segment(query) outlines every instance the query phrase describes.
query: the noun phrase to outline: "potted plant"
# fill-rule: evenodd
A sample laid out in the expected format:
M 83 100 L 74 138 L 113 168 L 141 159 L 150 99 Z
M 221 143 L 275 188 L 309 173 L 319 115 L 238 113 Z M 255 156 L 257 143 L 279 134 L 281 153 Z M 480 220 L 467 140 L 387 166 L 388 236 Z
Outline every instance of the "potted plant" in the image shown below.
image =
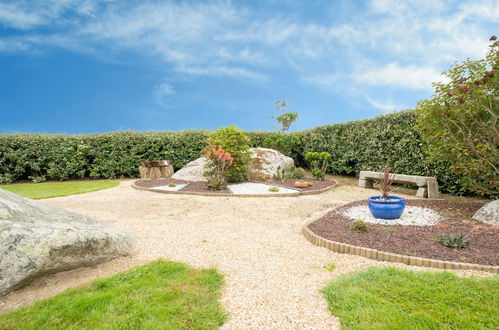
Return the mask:
M 405 199 L 401 197 L 393 195 L 389 195 L 391 185 L 393 181 L 390 175 L 390 167 L 385 164 L 383 176 L 380 186 L 380 190 L 382 194 L 377 196 L 372 196 L 368 198 L 368 206 L 371 213 L 375 218 L 385 219 L 389 220 L 401 218 L 405 207 Z

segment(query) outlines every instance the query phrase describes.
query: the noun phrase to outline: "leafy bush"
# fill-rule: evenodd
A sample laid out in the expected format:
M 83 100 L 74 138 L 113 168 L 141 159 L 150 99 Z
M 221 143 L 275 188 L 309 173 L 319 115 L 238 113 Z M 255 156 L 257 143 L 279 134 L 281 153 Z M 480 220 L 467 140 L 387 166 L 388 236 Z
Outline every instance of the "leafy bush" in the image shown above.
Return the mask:
M 451 235 L 443 234 L 445 235 L 441 235 L 437 236 L 437 241 L 440 245 L 445 246 L 450 248 L 461 249 L 466 248 L 469 244 L 469 242 L 465 236 L 461 235 Z
M 499 172 L 497 166 L 499 162 L 499 155 L 497 147 L 499 142 L 499 134 L 497 128 L 497 123 L 499 111 L 499 54 L 499 42 L 494 38 L 490 38 L 493 42 L 485 59 L 476 61 L 468 60 L 454 65 L 443 74 L 449 79 L 449 83 L 435 82 L 435 93 L 431 99 L 422 101 L 418 104 L 419 126 L 428 151 L 431 158 L 438 161 L 443 160 L 452 164 L 451 170 L 459 176 L 459 182 L 466 188 L 478 194 L 486 196 L 499 196 L 499 190 L 497 184 L 499 180 Z
M 365 222 L 361 220 L 353 221 L 350 227 L 350 231 L 356 233 L 366 233 L 368 232 L 368 228 L 366 223 Z
M 231 165 L 225 172 L 225 176 L 229 182 L 236 182 L 243 181 L 249 172 L 249 168 L 251 159 L 251 155 L 249 149 L 249 138 L 240 130 L 234 126 L 231 125 L 209 133 L 208 139 L 207 140 L 209 145 L 217 148 L 221 147 L 230 154 L 233 160 Z
M 227 182 L 227 173 L 233 165 L 233 158 L 230 153 L 226 151 L 219 145 L 218 149 L 211 145 L 205 156 L 208 160 L 204 174 L 208 181 L 208 188 L 215 190 L 221 190 L 226 186 Z
M 309 165 L 312 171 L 312 175 L 319 180 L 323 180 L 325 175 L 328 164 L 331 158 L 331 154 L 327 152 L 306 152 L 305 159 Z
M 268 191 L 271 192 L 278 192 L 280 191 L 278 187 L 273 186 L 273 187 L 268 188 Z
M 306 172 L 303 168 L 299 167 L 295 168 L 294 168 L 292 172 L 292 177 L 296 179 L 301 179 L 305 177 Z

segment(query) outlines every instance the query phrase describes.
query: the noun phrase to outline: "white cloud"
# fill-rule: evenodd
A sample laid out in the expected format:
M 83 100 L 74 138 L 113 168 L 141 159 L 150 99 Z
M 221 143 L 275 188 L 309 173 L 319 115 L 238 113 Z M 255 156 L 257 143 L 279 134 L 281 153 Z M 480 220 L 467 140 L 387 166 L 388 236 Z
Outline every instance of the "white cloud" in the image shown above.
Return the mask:
M 161 84 L 154 86 L 154 90 L 153 94 L 156 101 L 160 106 L 165 107 L 169 107 L 169 101 L 168 97 L 177 93 L 175 91 L 173 87 L 173 86 L 167 83 L 161 83 Z
M 368 96 L 365 96 L 366 100 L 368 101 L 370 105 L 380 110 L 384 113 L 387 113 L 395 111 L 402 110 L 408 108 L 408 107 L 401 105 L 395 104 L 391 99 L 384 101 L 379 101 L 372 98 Z
M 439 71 L 433 67 L 421 66 L 402 66 L 397 63 L 391 63 L 383 67 L 371 69 L 366 69 L 353 74 L 352 78 L 360 84 L 379 86 L 388 86 L 415 89 L 428 89 L 432 88 L 432 82 L 440 81 L 444 78 Z
M 13 4 L 8 4 L 0 3 L 0 24 L 8 27 L 23 30 L 28 29 L 41 23 L 43 20 L 41 16 L 37 14 L 32 12 L 28 12 L 27 9 L 17 6 Z

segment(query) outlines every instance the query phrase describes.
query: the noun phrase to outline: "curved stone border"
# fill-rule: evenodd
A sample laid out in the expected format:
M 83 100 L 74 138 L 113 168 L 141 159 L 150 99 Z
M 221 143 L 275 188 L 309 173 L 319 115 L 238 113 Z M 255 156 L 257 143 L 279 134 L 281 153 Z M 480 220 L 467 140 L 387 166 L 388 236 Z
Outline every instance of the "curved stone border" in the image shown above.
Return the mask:
M 200 192 L 182 191 L 173 191 L 159 190 L 143 187 L 137 186 L 135 183 L 131 186 L 135 189 L 140 190 L 150 191 L 158 193 L 173 194 L 190 195 L 205 196 L 228 197 L 295 197 L 305 195 L 312 195 L 319 194 L 328 190 L 338 185 L 338 181 L 334 180 L 330 180 L 335 182 L 331 185 L 320 189 L 315 190 L 303 191 L 298 191 L 295 193 L 290 193 L 282 194 L 284 193 L 264 194 L 243 194 L 221 193 Z M 280 185 L 275 184 L 276 187 Z
M 381 251 L 377 250 L 329 240 L 317 235 L 311 231 L 308 227 L 311 223 L 316 221 L 318 219 L 314 219 L 307 222 L 302 228 L 302 233 L 308 241 L 315 245 L 327 248 L 335 252 L 356 255 L 379 261 L 395 262 L 415 266 L 445 269 L 475 270 L 499 273 L 499 266 L 483 265 L 467 263 L 455 262 L 433 259 L 403 255 Z

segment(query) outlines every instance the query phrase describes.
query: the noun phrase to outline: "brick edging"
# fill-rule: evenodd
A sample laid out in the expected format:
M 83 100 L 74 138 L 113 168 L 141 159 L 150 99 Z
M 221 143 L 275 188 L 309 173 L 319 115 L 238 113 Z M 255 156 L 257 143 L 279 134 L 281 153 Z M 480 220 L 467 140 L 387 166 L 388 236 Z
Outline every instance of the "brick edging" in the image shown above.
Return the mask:
M 379 261 L 395 262 L 415 266 L 436 268 L 443 269 L 453 269 L 486 271 L 495 273 L 499 273 L 499 266 L 484 265 L 468 263 L 455 262 L 433 259 L 403 255 L 381 251 L 377 250 L 334 241 L 326 239 L 312 232 L 308 227 L 311 223 L 316 221 L 318 219 L 313 219 L 305 224 L 302 228 L 302 233 L 308 241 L 315 245 L 324 247 L 338 253 L 342 253 L 356 255 Z
M 244 194 L 222 193 L 196 192 L 184 191 L 177 191 L 159 190 L 143 187 L 137 186 L 134 182 L 132 186 L 134 189 L 154 192 L 159 193 L 171 194 L 186 195 L 208 196 L 225 197 L 295 197 L 305 195 L 312 195 L 319 194 L 328 190 L 338 185 L 338 181 L 334 180 L 330 180 L 335 182 L 331 185 L 320 189 L 315 190 L 303 191 L 298 191 L 295 193 L 291 193 L 257 194 Z

